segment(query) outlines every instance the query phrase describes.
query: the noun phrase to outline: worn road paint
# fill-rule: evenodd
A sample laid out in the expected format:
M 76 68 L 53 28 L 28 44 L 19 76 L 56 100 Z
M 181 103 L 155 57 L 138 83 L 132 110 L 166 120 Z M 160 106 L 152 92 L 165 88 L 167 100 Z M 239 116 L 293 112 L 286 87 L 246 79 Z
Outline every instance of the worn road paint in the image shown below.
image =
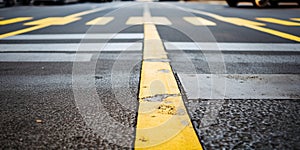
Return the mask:
M 40 29 L 48 27 L 54 25 L 63 25 L 77 21 L 81 19 L 80 17 L 88 14 L 105 10 L 109 8 L 110 7 L 104 7 L 96 9 L 80 12 L 81 13 L 77 13 L 63 17 L 51 17 L 38 20 L 23 24 L 26 25 L 34 25 L 34 26 L 27 28 L 2 34 L 0 35 L 0 39 L 25 33 Z
M 127 39 L 143 39 L 143 33 L 119 33 L 115 34 L 107 33 L 100 34 L 94 33 L 90 33 L 92 34 L 29 34 L 19 35 L 8 37 L 0 40 L 7 40 L 61 40 L 86 39 Z
M 276 99 L 280 100 L 291 99 L 300 99 L 300 75 L 296 74 L 178 74 L 179 79 L 182 84 L 188 98 L 189 99 L 252 99 Z M 226 84 L 225 87 L 216 87 L 213 86 L 212 81 L 216 79 L 221 80 L 226 80 Z M 226 89 L 225 95 L 221 92 L 224 88 Z
M 153 24 L 162 25 L 172 25 L 171 21 L 165 17 L 152 17 L 151 20 L 155 23 Z M 145 23 L 144 20 L 144 18 L 142 17 L 131 17 L 126 21 L 126 25 L 140 25 Z
M 0 44 L 0 52 L 40 52 L 44 51 L 59 52 L 89 52 L 110 51 L 141 51 L 142 49 L 142 43 L 135 42 L 133 43 L 86 43 L 82 45 L 81 43 L 50 43 L 30 44 Z
M 183 17 L 183 21 L 184 20 L 190 23 L 191 24 L 195 25 L 196 26 L 216 26 L 216 23 L 213 22 L 203 18 L 199 17 Z
M 237 43 L 229 43 L 217 42 L 219 43 L 213 42 L 164 42 L 165 47 L 168 51 L 171 50 L 179 50 L 206 51 L 222 51 L 241 52 L 243 51 L 248 52 L 277 52 L 300 52 L 300 44 L 288 43 Z M 215 45 L 219 46 L 216 49 Z
M 99 17 L 97 18 L 92 20 L 86 23 L 86 25 L 105 25 L 112 21 L 114 18 L 115 17 Z
M 184 11 L 189 11 L 189 12 L 203 15 L 219 20 L 227 23 L 239 26 L 247 27 L 248 28 L 273 35 L 279 37 L 290 40 L 298 42 L 300 42 L 300 37 L 290 34 L 272 29 L 264 27 L 261 26 L 265 26 L 265 24 L 248 20 L 244 19 L 228 17 L 224 17 L 216 14 L 211 13 L 193 9 L 186 8 L 180 7 L 179 8 Z
M 0 21 L 0 25 L 6 25 L 16 23 L 25 21 L 33 19 L 32 17 L 19 17 L 15 18 L 3 20 Z
M 0 62 L 87 62 L 91 60 L 93 54 L 77 54 L 59 53 L 0 53 Z
M 46 25 L 44 26 L 60 25 L 64 25 L 77 21 L 81 19 L 80 17 L 75 18 L 67 17 L 50 17 L 46 18 L 30 22 L 24 24 L 24 25 L 29 26 L 35 25 L 37 26 L 41 26 Z
M 300 26 L 300 23 L 288 21 L 279 19 L 271 18 L 256 18 L 256 20 L 267 22 L 271 23 L 276 24 L 287 26 Z
M 144 50 L 141 75 L 139 98 L 139 106 L 137 124 L 135 144 L 135 149 L 202 149 L 202 147 L 195 132 L 185 107 L 175 78 L 170 65 L 169 62 L 162 61 L 168 58 L 157 30 L 155 24 L 152 20 L 148 4 L 145 4 L 144 9 Z
M 290 18 L 291 20 L 296 21 L 300 21 L 300 18 Z

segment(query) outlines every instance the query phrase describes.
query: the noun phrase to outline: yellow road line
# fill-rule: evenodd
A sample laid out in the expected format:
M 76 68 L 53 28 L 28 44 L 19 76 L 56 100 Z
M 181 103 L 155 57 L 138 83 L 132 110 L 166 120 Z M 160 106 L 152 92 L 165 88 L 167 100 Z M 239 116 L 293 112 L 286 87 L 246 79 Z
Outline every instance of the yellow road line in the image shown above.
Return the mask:
M 18 17 L 16 18 L 9 19 L 5 20 L 1 20 L 0 23 L 0 25 L 6 25 L 16 23 L 25 21 L 33 19 L 32 17 Z
M 219 18 L 219 20 L 229 23 L 230 23 L 240 26 L 250 25 L 259 26 L 264 26 L 267 24 L 262 23 L 249 20 L 240 18 L 232 17 L 221 17 L 223 18 Z
M 296 21 L 300 21 L 300 18 L 289 18 L 292 20 Z
M 115 17 L 99 17 L 97 18 L 92 20 L 86 23 L 86 25 L 105 25 L 112 21 L 114 18 Z
M 135 149 L 202 149 L 201 145 L 195 132 L 185 107 L 175 78 L 171 68 L 170 63 L 166 61 L 168 58 L 157 30 L 155 24 L 152 20 L 148 4 L 145 4 L 144 11 L 144 48 L 139 95 L 139 106 L 137 124 L 135 144 Z
M 288 26 L 300 26 L 300 23 L 288 21 L 279 19 L 271 18 L 256 18 L 256 20 L 267 22 L 275 24 L 283 25 Z
M 260 27 L 266 25 L 264 24 L 256 23 L 252 21 L 243 21 L 242 23 L 238 21 L 233 21 L 231 17 L 225 17 L 211 13 L 206 12 L 192 9 L 185 8 L 181 8 L 186 11 L 187 10 L 193 13 L 205 15 L 221 21 L 231 24 L 239 26 L 243 26 L 248 28 L 256 30 L 261 32 L 266 33 L 279 37 L 290 40 L 298 42 L 300 42 L 300 37 L 298 36 L 297 36 L 283 32 L 272 29 L 271 29 L 264 27 Z M 245 20 L 247 19 L 243 19 L 241 20 Z
M 162 25 L 172 25 L 171 21 L 165 17 L 152 17 L 151 20 L 155 23 L 153 24 Z M 137 25 L 144 24 L 144 18 L 142 17 L 131 17 L 126 21 L 126 25 Z
M 191 24 L 195 25 L 196 26 L 216 26 L 216 23 L 213 22 L 203 18 L 199 17 L 183 17 L 183 19 Z
M 30 27 L 23 29 L 6 33 L 0 35 L 0 40 L 1 38 L 5 38 L 7 37 L 25 33 L 40 29 L 48 27 L 54 25 L 65 25 L 81 19 L 80 16 L 86 15 L 92 13 L 93 13 L 104 10 L 110 8 L 108 7 L 101 7 L 103 8 L 99 8 L 91 10 L 85 11 L 78 13 L 77 13 L 63 17 L 50 17 L 23 24 L 26 25 L 35 25 L 32 27 Z
M 41 29 L 47 27 L 46 25 L 42 25 L 38 26 L 35 26 L 19 30 L 3 34 L 0 35 L 0 39 L 3 38 L 4 38 L 17 35 L 25 33 L 36 30 Z
M 48 26 L 57 25 L 64 25 L 77 21 L 81 19 L 80 17 L 75 18 L 69 17 L 50 17 L 46 18 L 30 22 L 23 24 L 26 25 L 44 25 Z
M 246 27 L 259 31 L 270 34 L 276 36 L 286 39 L 294 41 L 300 42 L 300 37 L 298 36 L 297 36 L 283 32 L 267 28 L 263 27 L 256 26 L 250 25 L 246 26 Z

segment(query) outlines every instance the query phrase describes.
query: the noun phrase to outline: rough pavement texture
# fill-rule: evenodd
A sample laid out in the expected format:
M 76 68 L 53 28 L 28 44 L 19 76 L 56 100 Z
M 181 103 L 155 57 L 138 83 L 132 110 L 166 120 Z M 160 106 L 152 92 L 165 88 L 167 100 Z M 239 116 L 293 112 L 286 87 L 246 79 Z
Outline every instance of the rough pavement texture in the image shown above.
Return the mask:
M 299 142 L 300 140 L 300 102 L 297 100 L 223 100 L 188 100 L 187 107 L 191 114 L 192 121 L 203 145 L 207 149 L 223 149 L 221 148 L 230 149 L 298 149 L 300 146 Z M 201 121 L 203 117 L 209 110 L 206 109 L 212 105 L 216 105 L 216 103 L 223 103 L 215 121 L 211 124 L 205 127 L 201 127 Z

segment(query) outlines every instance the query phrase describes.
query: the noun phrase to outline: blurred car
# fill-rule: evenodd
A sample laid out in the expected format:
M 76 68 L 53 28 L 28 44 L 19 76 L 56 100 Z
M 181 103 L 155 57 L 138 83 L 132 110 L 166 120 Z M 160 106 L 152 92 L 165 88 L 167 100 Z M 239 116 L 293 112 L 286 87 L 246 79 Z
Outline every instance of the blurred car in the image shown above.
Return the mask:
M 0 0 L 0 2 L 2 5 L 3 3 L 5 7 L 11 6 L 15 5 L 16 1 L 14 0 Z
M 226 0 L 227 4 L 231 7 L 236 7 L 239 2 L 252 2 L 255 7 L 257 7 L 261 8 L 265 7 L 269 5 L 274 6 L 278 6 L 278 3 L 281 2 L 297 2 L 300 7 L 300 0 Z
M 52 2 L 61 4 L 74 3 L 78 2 L 80 0 L 33 0 L 33 4 L 36 5 L 40 5 L 42 3 Z
M 1 3 L 6 7 L 13 6 L 17 3 L 21 3 L 22 5 L 26 5 L 30 4 L 31 0 L 0 0 L 0 4 Z

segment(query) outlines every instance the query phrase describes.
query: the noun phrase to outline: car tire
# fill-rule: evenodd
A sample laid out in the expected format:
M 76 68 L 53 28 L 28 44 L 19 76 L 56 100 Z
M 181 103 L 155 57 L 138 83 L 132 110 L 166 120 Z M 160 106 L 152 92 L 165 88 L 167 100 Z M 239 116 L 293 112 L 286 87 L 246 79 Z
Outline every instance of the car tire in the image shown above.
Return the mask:
M 270 5 L 273 7 L 278 7 L 278 2 L 274 1 L 276 2 L 273 1 L 273 3 L 271 0 Z
M 29 5 L 31 1 L 32 0 L 22 0 L 22 5 Z
M 231 7 L 237 7 L 238 1 L 236 0 L 226 0 L 226 1 L 230 8 Z
M 253 6 L 254 6 L 258 8 L 263 8 L 268 6 L 269 4 L 269 0 L 253 0 L 252 4 L 253 2 Z
M 4 6 L 7 7 L 14 6 L 16 2 L 14 1 L 16 0 L 4 0 Z
M 33 5 L 37 5 L 35 6 L 42 4 L 38 1 L 34 1 L 33 4 Z
M 59 3 L 61 5 L 65 5 L 66 4 L 66 0 L 60 0 Z

